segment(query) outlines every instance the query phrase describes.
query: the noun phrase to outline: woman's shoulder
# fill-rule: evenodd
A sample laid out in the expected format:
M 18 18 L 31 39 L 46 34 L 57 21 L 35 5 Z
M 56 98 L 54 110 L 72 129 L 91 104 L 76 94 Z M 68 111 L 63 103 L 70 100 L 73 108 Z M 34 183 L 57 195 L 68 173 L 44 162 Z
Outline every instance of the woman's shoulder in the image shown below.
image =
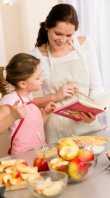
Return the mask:
M 79 44 L 83 46 L 84 45 L 90 45 L 88 46 L 93 45 L 93 40 L 88 36 L 84 36 L 86 35 L 82 36 L 84 35 L 80 36 L 78 36 L 77 39 L 79 43 Z
M 81 45 L 86 41 L 87 37 L 88 36 L 78 36 L 77 38 L 79 42 L 80 46 Z
M 46 45 L 42 45 L 41 47 L 36 47 L 32 50 L 31 54 L 38 58 L 41 58 L 42 54 L 43 56 L 47 56 L 47 52 Z

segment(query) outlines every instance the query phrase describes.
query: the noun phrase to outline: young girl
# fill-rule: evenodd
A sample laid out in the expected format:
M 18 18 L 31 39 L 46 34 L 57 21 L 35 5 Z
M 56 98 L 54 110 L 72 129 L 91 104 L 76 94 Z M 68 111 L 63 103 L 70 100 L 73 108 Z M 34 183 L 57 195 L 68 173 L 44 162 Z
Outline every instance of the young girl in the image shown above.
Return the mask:
M 30 100 L 29 95 L 32 92 L 41 90 L 42 84 L 42 75 L 40 65 L 40 60 L 31 55 L 23 53 L 21 53 L 16 55 L 11 59 L 6 68 L 6 78 L 7 82 L 14 86 L 16 90 L 6 95 L 1 99 L 0 104 L 1 105 L 7 104 L 12 106 L 15 102 L 15 101 L 20 100 L 20 105 L 25 103 L 26 107 L 26 113 L 25 118 L 15 121 L 13 125 L 9 128 L 9 132 L 11 137 L 11 145 L 8 153 L 10 154 L 14 154 L 27 151 L 35 147 L 36 146 L 41 146 L 41 144 L 45 143 L 45 139 L 43 121 L 43 117 L 46 122 L 46 120 L 48 116 L 54 109 L 55 108 L 54 103 L 50 103 L 43 109 L 42 114 L 39 108 Z M 39 140 L 39 132 L 41 137 Z

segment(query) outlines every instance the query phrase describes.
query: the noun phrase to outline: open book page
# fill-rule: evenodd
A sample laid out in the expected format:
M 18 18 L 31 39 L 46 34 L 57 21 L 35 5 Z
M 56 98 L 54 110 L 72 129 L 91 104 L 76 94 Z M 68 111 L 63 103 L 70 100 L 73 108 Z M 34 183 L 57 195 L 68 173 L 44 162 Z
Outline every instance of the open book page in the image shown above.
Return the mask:
M 110 92 L 106 92 L 106 93 L 101 94 L 94 97 L 95 102 L 98 104 L 103 106 L 104 107 L 108 108 L 108 107 L 110 104 Z

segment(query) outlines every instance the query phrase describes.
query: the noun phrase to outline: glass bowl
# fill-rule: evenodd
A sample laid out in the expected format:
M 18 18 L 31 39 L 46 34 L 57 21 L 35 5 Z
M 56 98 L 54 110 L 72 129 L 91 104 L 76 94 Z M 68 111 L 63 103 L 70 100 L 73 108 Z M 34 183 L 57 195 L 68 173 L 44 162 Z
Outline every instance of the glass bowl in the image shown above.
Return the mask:
M 40 147 L 35 147 L 34 149 L 36 156 L 40 158 L 44 157 L 47 158 L 53 156 L 57 154 L 57 144 L 55 143 L 53 144 L 46 144 Z
M 68 175 L 66 173 L 59 171 L 55 171 L 56 170 L 52 171 L 48 171 L 42 172 L 40 173 L 40 177 L 37 179 L 32 179 L 35 177 L 31 177 L 27 178 L 27 182 L 29 190 L 30 193 L 34 196 L 39 198 L 43 198 L 47 197 L 48 198 L 48 197 L 52 198 L 60 196 L 63 192 L 67 184 L 68 179 Z
M 107 143 L 103 143 L 105 144 L 97 145 L 83 146 L 83 149 L 90 150 L 92 150 L 95 156 L 98 156 L 105 151 L 107 147 Z
M 54 158 L 48 158 L 48 165 L 51 171 L 52 170 L 56 170 L 66 172 L 68 175 L 68 183 L 75 183 L 80 182 L 84 180 L 90 178 L 88 177 L 92 176 L 95 170 L 97 163 L 97 157 L 95 157 L 95 159 L 91 161 L 87 162 L 84 162 L 86 161 L 79 159 L 81 158 L 74 158 L 74 159 L 70 161 L 65 161 L 64 159 L 64 161 L 58 156 Z M 59 164 L 58 162 L 59 159 Z

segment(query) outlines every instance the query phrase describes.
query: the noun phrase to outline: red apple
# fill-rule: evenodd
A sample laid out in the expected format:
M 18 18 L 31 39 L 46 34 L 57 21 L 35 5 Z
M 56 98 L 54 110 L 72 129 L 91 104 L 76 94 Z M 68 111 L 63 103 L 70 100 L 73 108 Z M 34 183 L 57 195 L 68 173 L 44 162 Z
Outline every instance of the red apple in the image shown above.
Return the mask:
M 91 150 L 79 149 L 79 154 L 78 156 L 81 160 L 82 159 L 87 162 L 94 160 L 94 156 L 95 157 L 93 152 Z
M 44 157 L 41 158 L 37 157 L 34 159 L 33 166 L 38 167 L 38 171 L 41 172 L 41 171 L 45 171 L 49 170 L 48 163 L 47 164 L 47 159 Z
M 70 162 L 68 168 L 68 173 L 70 177 L 76 180 L 79 180 L 87 174 L 88 170 L 88 166 L 89 165 L 85 164 L 85 161 L 78 158 L 76 158 L 71 161 Z
M 28 166 L 28 163 L 25 159 L 22 163 L 21 161 L 21 164 Z

